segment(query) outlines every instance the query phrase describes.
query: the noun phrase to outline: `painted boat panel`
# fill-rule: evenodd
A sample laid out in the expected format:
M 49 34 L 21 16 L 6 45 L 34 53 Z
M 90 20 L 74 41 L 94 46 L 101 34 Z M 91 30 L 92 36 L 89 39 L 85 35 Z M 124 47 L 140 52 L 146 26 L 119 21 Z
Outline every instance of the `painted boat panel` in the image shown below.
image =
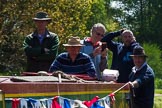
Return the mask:
M 125 84 L 119 83 L 106 83 L 102 82 L 96 83 L 82 83 L 64 82 L 60 83 L 56 82 L 13 82 L 9 79 L 1 83 L 0 84 L 0 90 L 4 91 L 3 92 L 2 94 L 1 92 L 2 97 L 0 104 L 0 108 L 10 108 L 11 106 L 11 99 L 14 98 L 32 98 L 36 99 L 49 98 L 57 96 L 60 96 L 71 99 L 78 99 L 83 101 L 88 100 L 90 100 L 96 96 L 98 96 L 101 98 L 106 96 L 123 86 Z M 114 105 L 113 103 L 113 107 L 116 108 L 128 108 L 128 104 L 126 98 L 126 94 L 129 93 L 129 88 L 130 87 L 126 86 L 115 95 L 116 100 Z M 2 95 L 3 94 L 4 92 L 4 95 Z M 2 79 L 0 78 L 1 79 L 0 82 Z M 4 101 L 3 99 L 4 97 Z

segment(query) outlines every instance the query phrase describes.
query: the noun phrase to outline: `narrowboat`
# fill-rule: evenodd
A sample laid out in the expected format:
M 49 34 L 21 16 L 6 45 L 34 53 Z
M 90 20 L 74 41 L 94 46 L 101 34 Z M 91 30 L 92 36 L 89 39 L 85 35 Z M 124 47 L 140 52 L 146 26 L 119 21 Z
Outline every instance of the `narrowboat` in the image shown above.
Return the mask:
M 130 93 L 129 84 L 101 81 L 96 81 L 96 80 L 85 77 L 84 77 L 82 81 L 71 80 L 64 78 L 59 79 L 59 77 L 51 76 L 43 76 L 31 75 L 29 76 L 0 76 L 0 108 L 38 108 L 32 103 L 28 103 L 32 101 L 31 100 L 35 102 L 39 102 L 41 103 L 42 107 L 39 108 L 95 108 L 131 108 L 130 99 L 128 95 Z M 21 106 L 22 102 L 19 102 L 23 100 L 27 101 L 26 102 L 26 106 Z M 47 100 L 51 100 L 51 105 L 47 104 Z M 40 102 L 44 102 L 44 104 L 43 104 Z M 104 106 L 103 104 L 108 104 Z M 56 102 L 55 104 L 52 102 Z M 66 102 L 69 101 L 69 103 Z

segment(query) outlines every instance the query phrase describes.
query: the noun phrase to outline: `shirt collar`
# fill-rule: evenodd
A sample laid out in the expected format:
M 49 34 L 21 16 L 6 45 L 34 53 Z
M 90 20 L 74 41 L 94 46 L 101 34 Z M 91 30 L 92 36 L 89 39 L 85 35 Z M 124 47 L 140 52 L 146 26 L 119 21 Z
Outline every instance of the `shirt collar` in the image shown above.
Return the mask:
M 94 44 L 92 43 L 92 39 L 93 38 L 89 37 L 88 38 L 87 37 L 85 41 L 90 43 L 94 46 L 92 47 L 96 47 L 99 46 L 100 42 L 99 40 L 98 42 Z
M 47 29 L 46 28 L 45 34 L 44 32 L 43 37 L 50 37 L 50 35 Z M 32 36 L 37 37 L 38 37 L 38 33 L 36 29 L 33 34 L 32 35 Z
M 147 62 L 144 62 L 142 66 L 139 68 L 138 69 L 135 65 L 132 69 L 132 70 L 135 74 L 137 72 L 135 71 L 140 71 L 143 67 L 147 65 Z

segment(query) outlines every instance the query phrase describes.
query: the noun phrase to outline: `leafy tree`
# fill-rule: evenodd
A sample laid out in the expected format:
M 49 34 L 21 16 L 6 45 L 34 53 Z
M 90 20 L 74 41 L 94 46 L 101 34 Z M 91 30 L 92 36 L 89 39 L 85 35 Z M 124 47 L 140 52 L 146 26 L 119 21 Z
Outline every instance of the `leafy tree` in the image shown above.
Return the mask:
M 23 71 L 26 64 L 26 57 L 22 48 L 22 44 L 24 39 L 26 35 L 32 32 L 35 28 L 34 24 L 32 19 L 37 11 L 46 11 L 52 19 L 52 21 L 48 26 L 49 29 L 59 35 L 60 43 L 59 53 L 63 51 L 62 43 L 66 43 L 66 42 L 70 36 L 78 36 L 82 38 L 88 34 L 89 34 L 90 27 L 95 23 L 100 22 L 105 24 L 106 25 L 108 21 L 107 16 L 105 10 L 105 5 L 107 5 L 109 0 L 98 0 L 100 1 L 94 0 L 49 0 L 1 0 L 0 3 L 0 24 L 1 22 L 0 29 L 0 60 L 1 58 L 0 65 L 0 71 L 10 71 L 14 74 L 13 72 L 17 72 L 15 73 L 18 74 Z
M 161 20 L 162 15 L 161 11 L 162 5 L 162 1 L 160 0 L 113 0 L 111 1 L 116 1 L 115 3 L 117 4 L 115 8 L 116 10 L 121 12 L 116 12 L 114 15 L 115 18 L 120 22 L 121 26 L 124 26 L 131 29 L 138 37 L 137 37 L 140 42 L 147 41 L 147 42 L 156 43 L 162 48 L 162 44 L 161 43 L 162 39 L 161 35 L 162 31 L 161 32 L 162 26 L 162 18 Z
M 155 83 L 155 88 L 160 89 L 162 89 L 162 79 L 156 78 Z
M 22 44 L 24 37 L 25 36 L 33 31 L 34 27 L 33 21 L 32 19 L 37 11 L 44 11 L 48 12 L 50 16 L 53 20 L 52 19 L 52 23 L 50 23 L 48 27 L 51 31 L 56 32 L 59 36 L 61 44 L 61 43 L 65 43 L 69 37 L 69 36 L 73 35 L 74 36 L 84 36 L 87 32 L 86 26 L 87 20 L 91 14 L 90 10 L 92 1 L 90 0 L 79 0 L 75 1 L 69 0 L 14 0 L 16 1 L 1 0 L 0 2 L 1 6 L 0 15 L 1 15 L 0 20 L 1 24 L 0 29 L 0 60 L 1 58 L 0 65 L 0 70 L 5 71 L 23 71 L 23 68 L 26 62 L 26 59 L 22 48 Z M 60 50 L 62 50 L 61 48 L 60 46 Z
M 152 67 L 155 73 L 156 77 L 157 78 L 161 78 L 162 80 L 162 72 L 161 74 L 162 70 L 162 67 L 161 69 L 162 65 L 161 52 L 161 51 L 158 45 L 149 43 L 145 43 L 143 44 L 143 48 L 144 48 L 147 55 L 148 55 L 148 59 L 147 60 L 148 64 Z
M 158 45 L 157 44 L 145 43 L 144 42 L 143 46 L 147 55 L 148 55 L 147 61 L 150 66 L 151 66 L 154 71 L 155 75 L 155 87 L 158 89 L 162 89 L 162 72 L 161 74 L 162 68 L 161 69 L 162 65 L 161 52 L 161 51 Z
M 25 3 L 24 2 L 26 1 L 20 1 L 15 4 L 14 1 L 10 1 L 4 0 L 4 1 L 2 0 L 0 4 L 1 4 L 0 19 L 1 26 L 0 27 L 0 59 L 1 59 L 0 64 L 0 68 L 3 72 L 4 71 L 10 72 L 14 70 L 12 69 L 18 70 L 16 69 L 22 70 L 24 62 L 23 63 L 24 58 L 22 48 L 22 44 L 23 28 L 22 30 L 23 25 L 23 21 L 21 20 L 21 16 L 23 13 L 23 11 L 18 11 L 20 10 L 24 10 L 22 9 L 26 7 L 22 5 Z M 12 10 L 15 9 L 14 11 Z M 19 4 L 23 4 L 21 5 Z

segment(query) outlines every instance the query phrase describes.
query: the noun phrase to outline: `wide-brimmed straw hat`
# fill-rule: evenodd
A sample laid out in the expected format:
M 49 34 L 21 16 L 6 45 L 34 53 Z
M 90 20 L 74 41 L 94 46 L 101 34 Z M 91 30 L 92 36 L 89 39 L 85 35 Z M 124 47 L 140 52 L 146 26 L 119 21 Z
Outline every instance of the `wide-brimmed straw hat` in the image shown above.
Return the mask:
M 78 37 L 70 37 L 67 44 L 63 44 L 63 46 L 85 46 L 80 43 L 80 38 Z
M 39 21 L 51 21 L 52 19 L 47 16 L 49 15 L 45 12 L 39 11 L 41 12 L 37 12 L 35 18 L 32 19 L 36 21 L 38 20 Z
M 133 54 L 129 56 L 139 56 L 148 57 L 145 53 L 144 48 L 140 46 L 138 46 L 133 49 Z

